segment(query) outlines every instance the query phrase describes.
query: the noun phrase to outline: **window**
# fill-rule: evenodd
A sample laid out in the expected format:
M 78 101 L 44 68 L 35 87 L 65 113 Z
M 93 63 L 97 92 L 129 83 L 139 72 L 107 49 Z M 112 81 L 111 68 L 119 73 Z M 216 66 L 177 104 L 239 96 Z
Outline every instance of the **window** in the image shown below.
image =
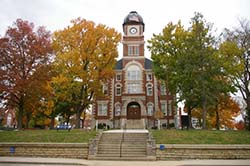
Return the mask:
M 125 92 L 130 93 L 141 93 L 142 91 L 142 72 L 139 66 L 135 65 L 130 65 L 127 70 L 126 75 L 126 85 L 127 91 Z
M 116 96 L 121 96 L 121 86 L 122 85 L 118 84 L 116 86 Z
M 108 93 L 108 85 L 107 84 L 103 84 L 102 87 L 102 91 L 104 95 L 107 95 Z
M 121 105 L 120 104 L 116 104 L 115 107 L 115 116 L 120 116 L 121 112 Z
M 152 84 L 148 84 L 147 87 L 147 94 L 148 96 L 152 96 L 153 95 L 153 91 Z
M 166 88 L 164 84 L 161 84 L 160 87 L 160 94 L 162 95 L 166 95 Z
M 147 110 L 148 116 L 152 116 L 153 114 L 153 104 L 151 103 L 150 102 L 147 106 Z
M 139 71 L 128 71 L 128 75 L 126 76 L 128 76 L 128 80 L 140 80 L 141 78 L 141 72 Z
M 135 65 L 130 65 L 127 70 L 127 80 L 131 80 L 135 81 L 138 80 L 143 80 L 140 78 L 142 78 L 141 74 L 142 72 L 139 66 Z
M 131 56 L 139 56 L 139 45 L 128 45 L 128 55 Z
M 116 74 L 116 81 L 121 81 L 121 74 Z
M 135 93 L 141 93 L 142 91 L 142 87 L 140 83 L 128 83 L 127 86 L 127 92 L 132 94 Z
M 98 116 L 107 116 L 107 104 L 105 103 L 99 103 L 98 106 Z
M 164 116 L 166 116 L 166 112 L 167 108 L 166 109 L 167 106 L 165 102 L 163 103 L 161 103 L 161 110 Z
M 152 81 L 152 74 L 147 74 L 147 79 L 146 77 L 147 81 Z

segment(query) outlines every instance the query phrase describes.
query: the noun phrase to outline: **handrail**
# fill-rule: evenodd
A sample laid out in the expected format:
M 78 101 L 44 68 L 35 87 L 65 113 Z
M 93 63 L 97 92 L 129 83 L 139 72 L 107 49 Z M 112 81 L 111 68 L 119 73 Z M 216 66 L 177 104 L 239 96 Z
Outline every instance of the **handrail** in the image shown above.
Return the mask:
M 126 122 L 122 133 L 122 138 L 120 144 L 120 157 L 122 157 L 122 145 L 124 141 L 124 137 L 126 129 Z M 125 132 L 124 130 L 125 128 Z

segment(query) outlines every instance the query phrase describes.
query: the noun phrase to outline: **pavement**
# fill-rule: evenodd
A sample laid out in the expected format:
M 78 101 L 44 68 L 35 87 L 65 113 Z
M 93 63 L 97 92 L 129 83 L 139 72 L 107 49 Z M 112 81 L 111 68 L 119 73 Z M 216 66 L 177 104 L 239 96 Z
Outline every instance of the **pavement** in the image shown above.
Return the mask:
M 250 159 L 246 160 L 192 160 L 170 161 L 105 161 L 91 160 L 77 159 L 55 158 L 39 158 L 33 157 L 35 158 L 23 157 L 0 157 L 0 166 L 22 166 L 26 165 L 45 166 L 60 166 L 69 165 L 73 166 L 77 165 L 84 166 L 134 166 L 250 166 Z

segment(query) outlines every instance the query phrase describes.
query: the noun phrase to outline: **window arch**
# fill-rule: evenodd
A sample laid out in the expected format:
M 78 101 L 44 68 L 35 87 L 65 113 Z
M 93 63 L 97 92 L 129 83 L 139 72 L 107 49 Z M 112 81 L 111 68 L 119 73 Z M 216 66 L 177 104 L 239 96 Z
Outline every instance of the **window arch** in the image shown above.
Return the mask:
M 135 94 L 142 93 L 142 70 L 139 64 L 131 64 L 127 66 L 126 71 L 126 92 L 131 94 Z

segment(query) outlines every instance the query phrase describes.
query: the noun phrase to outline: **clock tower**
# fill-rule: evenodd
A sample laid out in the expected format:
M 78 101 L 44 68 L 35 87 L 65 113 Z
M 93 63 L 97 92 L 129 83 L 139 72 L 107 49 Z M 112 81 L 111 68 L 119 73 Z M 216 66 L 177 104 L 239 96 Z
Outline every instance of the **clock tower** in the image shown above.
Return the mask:
M 123 57 L 126 58 L 126 57 L 134 59 L 134 58 L 138 59 L 140 57 L 144 57 L 144 36 L 143 34 L 145 26 L 142 18 L 136 11 L 132 11 L 125 17 L 124 21 L 123 26 L 124 37 L 123 35 Z

